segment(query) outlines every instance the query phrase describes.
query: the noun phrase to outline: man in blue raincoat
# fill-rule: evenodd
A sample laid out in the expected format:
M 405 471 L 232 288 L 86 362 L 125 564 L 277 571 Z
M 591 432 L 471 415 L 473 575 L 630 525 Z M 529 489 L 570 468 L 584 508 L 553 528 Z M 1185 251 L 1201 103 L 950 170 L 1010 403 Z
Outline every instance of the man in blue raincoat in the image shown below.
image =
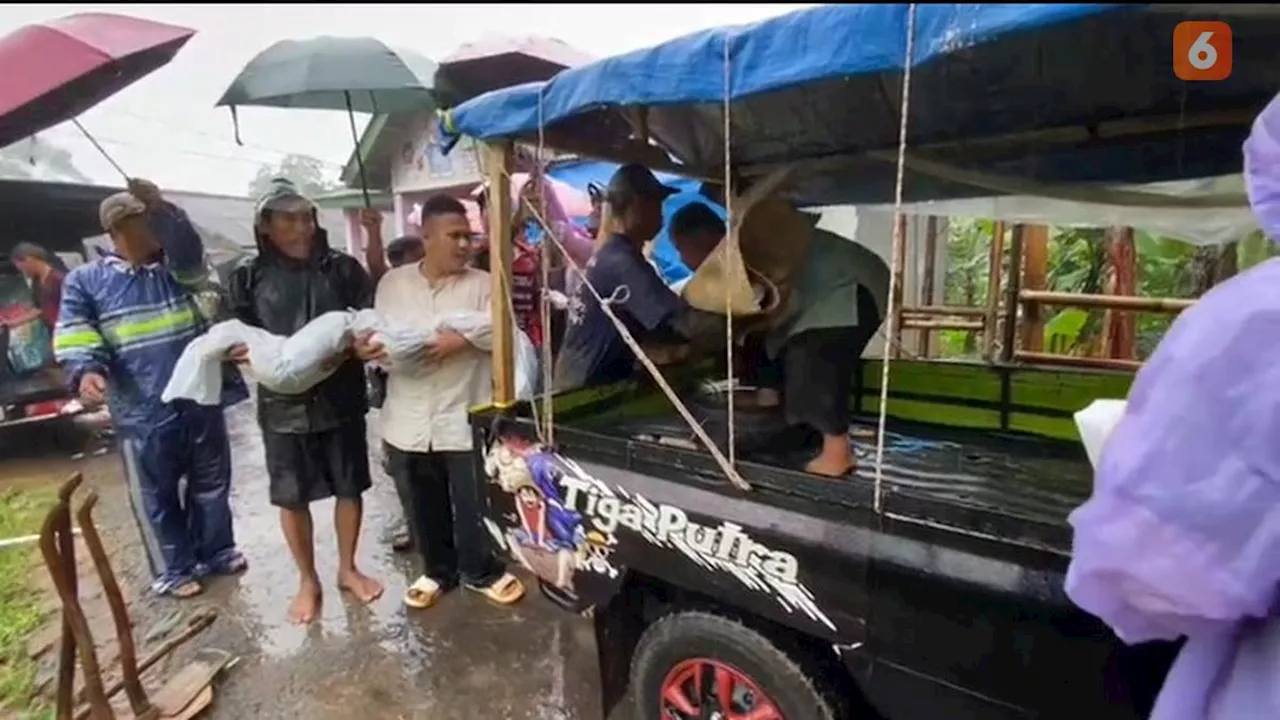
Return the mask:
M 155 579 L 152 590 L 183 599 L 200 593 L 205 575 L 238 573 L 248 565 L 235 546 L 229 502 L 231 459 L 223 408 L 249 396 L 240 374 L 228 365 L 222 407 L 204 407 L 185 400 L 164 403 L 160 396 L 185 345 L 205 331 L 216 310 L 217 289 L 209 281 L 201 239 L 184 212 L 162 198 L 158 189 L 148 181 L 130 180 L 129 191 L 110 196 L 100 205 L 100 219 L 113 244 L 113 252 L 71 271 L 65 278 L 54 342 L 55 353 L 73 389 L 87 406 L 107 402 L 122 442 L 131 501 Z

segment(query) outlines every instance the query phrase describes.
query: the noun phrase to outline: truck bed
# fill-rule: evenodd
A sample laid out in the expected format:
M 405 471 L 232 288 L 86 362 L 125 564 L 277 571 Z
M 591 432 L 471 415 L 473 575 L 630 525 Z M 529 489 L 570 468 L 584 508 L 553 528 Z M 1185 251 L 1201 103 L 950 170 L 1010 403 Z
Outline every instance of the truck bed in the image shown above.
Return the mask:
M 1091 487 L 1091 470 L 1082 446 L 1013 433 L 962 430 L 889 420 L 886 433 L 882 493 L 884 511 L 902 520 L 914 520 L 967 534 L 1020 543 L 1066 555 L 1071 548 L 1066 516 L 1087 498 Z M 614 464 L 624 462 L 628 468 L 653 473 L 665 466 L 690 474 L 721 476 L 718 469 L 674 409 L 647 413 L 634 406 L 559 424 L 556 441 L 571 455 Z M 768 443 L 768 449 L 739 452 L 742 475 L 759 488 L 832 507 L 866 508 L 872 502 L 875 478 L 876 417 L 856 417 L 849 434 L 859 459 L 857 475 L 837 481 L 803 473 L 803 465 L 817 450 L 812 438 Z

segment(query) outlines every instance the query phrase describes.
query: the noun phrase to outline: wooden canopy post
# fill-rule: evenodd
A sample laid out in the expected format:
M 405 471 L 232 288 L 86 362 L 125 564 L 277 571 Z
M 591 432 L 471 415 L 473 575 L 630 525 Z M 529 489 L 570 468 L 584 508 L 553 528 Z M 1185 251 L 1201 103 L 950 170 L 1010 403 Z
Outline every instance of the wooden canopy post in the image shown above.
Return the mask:
M 1023 237 L 1025 226 L 1018 224 L 1014 224 L 1010 240 L 1010 258 L 1005 292 L 1004 323 L 1001 333 L 1001 345 L 999 357 L 1001 363 L 1012 363 L 1017 346 L 1017 323 L 1019 312 L 1023 262 Z
M 987 304 L 983 332 L 983 357 L 986 362 L 993 362 L 996 358 L 996 343 L 999 324 L 1000 293 L 1001 289 L 1004 259 L 1004 248 L 1005 224 L 1001 221 L 995 221 L 989 251 L 989 261 L 987 297 Z
M 512 165 L 512 144 L 508 142 L 485 143 L 481 150 L 482 170 L 487 175 L 488 199 L 488 232 L 491 291 L 493 402 L 498 405 L 510 404 L 515 401 L 514 336 L 511 295 L 513 246 L 510 173 Z
M 1032 291 L 1044 291 L 1047 287 L 1048 237 L 1048 226 L 1038 225 L 1025 225 L 1022 240 L 1023 267 L 1022 288 Z M 1044 323 L 1043 310 L 1038 304 L 1031 302 L 1024 306 L 1021 349 L 1031 352 L 1039 352 L 1043 351 Z
M 937 216 L 929 216 L 927 221 L 923 264 L 921 281 L 920 304 L 924 306 L 933 306 L 935 299 L 935 279 L 937 248 L 938 220 Z M 922 358 L 926 359 L 930 357 L 932 333 L 930 329 L 920 329 L 917 344 L 917 354 Z
M 904 295 L 904 270 L 906 262 L 906 234 L 908 226 L 906 214 L 899 214 L 891 244 L 891 259 L 896 259 L 897 263 L 891 268 L 891 274 L 896 277 L 893 282 L 894 292 L 889 301 L 890 307 L 894 309 L 894 317 L 892 321 L 893 335 L 890 339 L 889 357 L 884 360 L 899 358 L 902 339 L 902 303 Z

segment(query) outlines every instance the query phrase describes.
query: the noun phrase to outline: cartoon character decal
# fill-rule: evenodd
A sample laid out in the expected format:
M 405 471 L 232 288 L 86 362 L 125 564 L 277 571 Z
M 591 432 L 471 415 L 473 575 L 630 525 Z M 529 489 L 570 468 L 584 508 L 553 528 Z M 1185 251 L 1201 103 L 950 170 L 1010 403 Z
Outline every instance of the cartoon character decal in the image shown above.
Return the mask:
M 515 437 L 506 437 L 493 442 L 485 456 L 485 470 L 490 482 L 513 497 L 515 513 L 506 518 L 510 524 L 505 528 L 489 522 L 489 528 L 496 540 L 530 571 L 559 588 L 573 592 L 574 575 L 580 571 L 598 573 L 610 579 L 618 577 L 619 571 L 609 562 L 616 539 L 596 531 L 586 532 L 582 514 L 566 504 L 561 483 L 563 469 L 556 455 L 537 444 Z
M 772 605 L 789 614 L 801 615 L 835 633 L 839 630 L 801 578 L 800 560 L 788 550 L 778 547 L 731 520 L 692 515 L 680 507 L 652 500 L 621 486 L 604 484 L 572 460 L 520 437 L 506 436 L 493 441 L 485 455 L 486 476 L 509 500 L 497 499 L 494 507 L 511 509 L 485 521 L 497 543 L 543 581 L 583 599 L 615 584 L 621 575 L 621 566 L 614 560 L 622 530 L 628 543 L 641 542 L 683 558 L 698 568 L 736 581 L 748 591 L 770 597 Z

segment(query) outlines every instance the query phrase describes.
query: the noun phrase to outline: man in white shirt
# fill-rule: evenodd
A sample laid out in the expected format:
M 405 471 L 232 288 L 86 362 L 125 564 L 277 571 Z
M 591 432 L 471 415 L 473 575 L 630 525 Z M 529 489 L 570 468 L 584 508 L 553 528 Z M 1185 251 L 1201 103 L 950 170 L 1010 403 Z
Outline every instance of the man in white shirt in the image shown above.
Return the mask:
M 423 563 L 423 574 L 405 593 L 405 603 L 412 608 L 429 608 L 442 593 L 460 584 L 500 604 L 514 604 L 525 592 L 519 580 L 505 571 L 493 552 L 483 522 L 485 483 L 475 470 L 468 407 L 489 402 L 492 394 L 489 334 L 472 334 L 470 338 L 445 328 L 427 352 L 421 367 L 395 368 L 389 373 L 381 417 L 383 438 L 388 450 L 387 467 L 397 482 L 408 489 L 411 509 L 410 525 Z M 471 233 L 464 206 L 454 198 L 438 194 L 422 205 L 421 220 L 424 253 L 421 262 L 392 269 L 379 281 L 374 308 L 387 319 L 407 325 L 429 326 L 440 314 L 456 310 L 489 311 L 489 273 L 469 267 L 472 252 Z

